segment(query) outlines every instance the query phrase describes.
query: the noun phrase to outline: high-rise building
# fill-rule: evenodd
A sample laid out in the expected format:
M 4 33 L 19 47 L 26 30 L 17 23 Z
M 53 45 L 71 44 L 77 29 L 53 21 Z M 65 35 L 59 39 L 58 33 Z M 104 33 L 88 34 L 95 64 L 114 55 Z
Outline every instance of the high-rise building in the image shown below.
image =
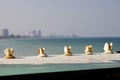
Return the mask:
M 3 29 L 2 32 L 2 36 L 6 38 L 10 37 L 9 36 L 9 30 L 7 29 Z
M 38 37 L 42 37 L 41 30 L 38 30 L 38 34 L 37 35 Z
M 34 30 L 30 33 L 32 33 L 32 36 L 37 38 L 38 37 L 42 37 L 41 30 L 35 31 L 37 30 Z
M 32 30 L 34 31 L 32 33 L 35 38 L 36 36 L 36 30 Z

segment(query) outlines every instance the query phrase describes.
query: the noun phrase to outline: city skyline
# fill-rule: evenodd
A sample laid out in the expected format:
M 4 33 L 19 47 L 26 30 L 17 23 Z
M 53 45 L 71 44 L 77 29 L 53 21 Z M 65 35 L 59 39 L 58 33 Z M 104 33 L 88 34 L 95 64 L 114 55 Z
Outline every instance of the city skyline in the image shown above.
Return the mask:
M 42 32 L 39 28 L 39 30 L 35 30 L 29 31 L 27 35 L 25 34 L 22 35 L 18 34 L 13 34 L 9 29 L 5 28 L 0 31 L 1 32 L 0 37 L 0 38 L 4 38 L 2 39 L 7 38 L 61 38 L 65 37 L 63 38 L 67 37 L 65 38 L 69 37 L 68 38 L 72 37 L 73 38 L 78 38 L 82 36 L 79 36 L 73 33 L 70 35 L 64 36 L 66 35 L 56 35 L 52 33 L 51 33 L 48 35 L 47 36 L 43 35 L 42 36 Z
M 42 33 L 41 30 L 35 31 L 37 30 L 34 30 L 30 32 L 29 31 L 27 35 L 25 34 L 22 35 L 18 34 L 16 35 L 24 36 L 31 36 L 38 37 L 42 37 Z M 11 33 L 9 29 L 5 28 L 0 31 L 1 32 L 0 36 L 7 37 L 11 36 L 12 35 L 16 36 L 15 35 L 14 33 L 13 35 L 12 31 Z
M 79 36 L 86 37 L 120 37 L 120 30 L 119 32 L 120 26 L 120 0 L 0 0 L 0 12 L 1 10 L 0 17 L 0 30 L 7 28 L 9 31 L 16 35 L 18 34 L 23 35 L 28 35 L 28 31 L 29 32 L 33 30 L 38 30 L 39 28 L 42 32 L 42 34 L 43 36 L 54 35 L 54 34 L 58 36 L 60 35 L 64 36 L 75 34 Z

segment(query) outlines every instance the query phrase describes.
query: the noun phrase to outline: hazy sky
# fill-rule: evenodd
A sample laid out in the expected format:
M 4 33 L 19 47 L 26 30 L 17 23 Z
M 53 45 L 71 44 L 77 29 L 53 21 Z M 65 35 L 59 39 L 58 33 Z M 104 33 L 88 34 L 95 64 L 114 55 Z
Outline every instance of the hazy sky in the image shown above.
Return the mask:
M 33 30 L 37 30 L 39 29 L 41 30 L 43 35 L 48 35 L 51 33 L 58 35 L 70 35 L 73 33 L 74 33 L 80 36 L 88 37 L 92 37 L 111 36 L 120 36 L 120 0 L 0 0 L 0 35 L 2 29 L 7 28 L 9 29 L 10 33 L 19 34 L 29 34 L 27 33 Z

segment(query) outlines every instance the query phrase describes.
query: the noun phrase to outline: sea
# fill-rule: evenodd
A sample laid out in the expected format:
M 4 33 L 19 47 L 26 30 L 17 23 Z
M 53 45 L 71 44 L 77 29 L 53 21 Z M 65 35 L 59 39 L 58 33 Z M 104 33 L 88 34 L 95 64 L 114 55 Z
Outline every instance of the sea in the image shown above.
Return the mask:
M 64 46 L 69 46 L 73 47 L 71 49 L 72 54 L 84 54 L 84 47 L 87 45 L 92 45 L 93 47 L 93 54 L 99 53 L 103 53 L 104 52 L 103 48 L 105 43 L 113 43 L 113 52 L 115 51 L 119 51 L 120 49 L 120 37 L 106 37 L 98 38 L 100 37 L 95 37 L 93 38 L 30 38 L 12 39 L 0 39 L 0 58 L 3 58 L 5 56 L 4 51 L 7 48 L 13 48 L 15 51 L 14 55 L 18 57 L 21 56 L 37 56 L 37 49 L 40 48 L 45 48 L 45 53 L 48 55 L 60 55 L 64 54 Z M 106 64 L 102 63 L 98 64 L 93 64 L 89 63 L 91 64 L 50 64 L 36 65 L 14 64 L 0 64 L 0 76 L 24 74 L 37 73 L 53 72 L 62 71 L 78 70 L 89 69 L 101 68 L 114 67 L 120 67 L 120 64 L 115 63 L 109 64 L 111 63 Z
M 37 49 L 40 48 L 45 48 L 45 53 L 48 55 L 60 55 L 64 53 L 64 46 L 71 46 L 72 48 L 71 47 L 71 52 L 74 54 L 84 54 L 84 47 L 89 44 L 93 46 L 93 51 L 94 55 L 96 53 L 100 53 L 104 52 L 103 48 L 105 43 L 108 42 L 106 43 L 111 43 L 112 41 L 113 45 L 113 51 L 117 51 L 120 50 L 120 38 L 48 38 L 46 39 L 42 38 L 44 39 L 38 38 L 27 38 L 29 39 L 24 38 L 22 39 L 1 39 L 0 42 L 0 57 L 2 57 L 6 54 L 4 54 L 4 50 L 7 48 L 13 48 L 15 51 L 14 55 L 19 56 L 36 56 L 37 54 Z

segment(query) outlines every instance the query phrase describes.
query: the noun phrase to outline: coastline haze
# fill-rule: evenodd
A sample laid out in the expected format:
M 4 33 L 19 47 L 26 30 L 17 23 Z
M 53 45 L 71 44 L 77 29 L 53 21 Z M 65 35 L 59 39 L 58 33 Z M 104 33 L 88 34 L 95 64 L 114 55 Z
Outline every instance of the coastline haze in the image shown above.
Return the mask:
M 0 31 L 5 28 L 9 29 L 10 33 L 17 34 L 28 34 L 30 31 L 35 30 L 41 30 L 43 35 L 48 35 L 51 33 L 57 35 L 68 35 L 74 33 L 80 36 L 91 37 L 98 37 L 115 36 L 119 37 L 120 35 L 119 28 L 120 30 L 120 1 L 118 0 L 56 0 L 58 1 L 54 0 L 0 0 L 0 24 Z M 1 32 L 0 34 L 1 36 Z

